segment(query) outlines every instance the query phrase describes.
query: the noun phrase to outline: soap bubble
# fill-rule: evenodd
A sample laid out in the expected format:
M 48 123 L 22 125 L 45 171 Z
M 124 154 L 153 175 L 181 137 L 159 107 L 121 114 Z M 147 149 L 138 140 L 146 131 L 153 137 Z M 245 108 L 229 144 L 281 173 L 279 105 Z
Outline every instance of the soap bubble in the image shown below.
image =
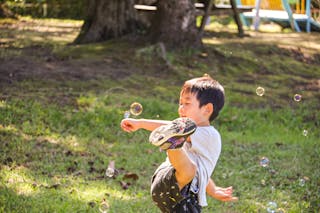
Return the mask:
M 111 178 L 112 177 L 115 175 L 115 169 L 110 167 L 108 167 L 105 173 L 106 176 Z
M 295 100 L 293 101 L 300 102 L 302 99 L 302 95 L 298 94 L 295 94 L 293 98 Z
M 130 111 L 125 111 L 124 114 L 124 118 L 129 118 L 130 116 Z
M 203 77 L 210 77 L 210 75 L 206 73 L 204 73 Z
M 265 89 L 264 88 L 259 86 L 258 88 L 257 86 L 256 93 L 258 96 L 263 96 L 265 92 Z
M 267 212 L 270 213 L 276 213 L 277 211 L 277 206 L 276 202 L 270 201 L 269 203 L 268 201 L 267 208 Z
M 270 186 L 272 187 L 270 188 L 272 193 L 276 192 L 275 191 L 275 187 L 274 186 Z
M 260 160 L 260 166 L 265 167 L 267 167 L 268 166 L 270 162 L 268 158 L 266 157 L 262 157 Z
M 304 129 L 303 131 L 303 135 L 306 136 L 308 135 L 308 130 Z
M 118 172 L 115 168 L 115 163 L 114 161 L 110 161 L 106 170 L 105 175 L 110 178 L 111 178 L 117 175 L 118 173 Z
M 223 173 L 222 176 L 225 180 L 227 178 L 227 174 L 225 173 Z
M 206 24 L 204 25 L 209 25 L 210 23 L 210 16 L 208 16 L 206 20 Z
M 131 104 L 130 107 L 130 113 L 136 116 L 140 115 L 142 113 L 143 109 L 142 105 L 140 103 L 136 102 L 135 102 Z
M 99 207 L 99 211 L 102 213 L 107 213 L 107 212 L 109 208 L 109 204 L 104 200 L 100 203 Z
M 299 184 L 302 188 L 305 184 L 306 180 L 304 178 L 300 178 L 299 180 Z

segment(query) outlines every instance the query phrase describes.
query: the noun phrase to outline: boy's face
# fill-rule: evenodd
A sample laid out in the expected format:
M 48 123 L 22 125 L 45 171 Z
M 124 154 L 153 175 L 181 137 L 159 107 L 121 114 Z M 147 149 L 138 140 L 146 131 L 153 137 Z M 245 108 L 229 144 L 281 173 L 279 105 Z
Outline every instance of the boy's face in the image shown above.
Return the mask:
M 212 113 L 208 112 L 207 106 L 202 106 L 200 109 L 200 104 L 196 97 L 196 94 L 188 92 L 184 92 L 180 94 L 179 105 L 178 112 L 180 117 L 187 117 L 193 119 L 197 125 L 198 126 L 205 126 L 210 125 L 209 118 L 211 114 Z

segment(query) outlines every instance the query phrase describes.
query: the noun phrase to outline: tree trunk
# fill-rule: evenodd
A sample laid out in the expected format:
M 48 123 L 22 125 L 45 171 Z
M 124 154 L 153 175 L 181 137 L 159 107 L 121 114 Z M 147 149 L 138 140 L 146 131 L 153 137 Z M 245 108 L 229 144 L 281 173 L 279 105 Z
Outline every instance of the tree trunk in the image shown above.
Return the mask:
M 87 0 L 88 9 L 87 12 L 87 16 L 80 32 L 74 43 L 82 43 L 101 42 L 109 39 L 118 38 L 122 36 L 133 32 L 137 30 L 139 25 L 134 7 L 134 0 Z
M 17 18 L 13 12 L 9 9 L 8 9 L 4 3 L 0 3 L 0 18 Z
M 165 43 L 167 47 L 172 48 L 198 47 L 201 46 L 201 39 L 198 35 L 198 30 L 196 24 L 196 12 L 193 0 L 159 0 L 157 6 L 157 10 L 152 24 L 151 29 L 150 35 L 153 42 L 161 42 Z

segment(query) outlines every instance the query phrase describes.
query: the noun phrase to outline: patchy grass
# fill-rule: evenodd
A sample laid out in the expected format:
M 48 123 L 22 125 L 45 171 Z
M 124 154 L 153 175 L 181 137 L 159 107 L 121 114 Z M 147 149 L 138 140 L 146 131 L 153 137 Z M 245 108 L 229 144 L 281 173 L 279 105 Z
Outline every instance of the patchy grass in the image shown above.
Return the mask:
M 204 40 L 205 48 L 199 52 L 195 50 L 168 52 L 165 59 L 143 43 L 126 40 L 111 41 L 103 43 L 77 46 L 64 46 L 75 38 L 81 22 L 25 19 L 21 21 L 1 20 L 0 46 L 0 212 L 98 212 L 104 199 L 109 203 L 109 212 L 158 212 L 150 199 L 149 186 L 152 173 L 166 155 L 147 143 L 149 132 L 143 131 L 127 134 L 120 130 L 119 124 L 130 104 L 136 101 L 143 105 L 144 111 L 138 118 L 173 119 L 177 116 L 177 104 L 180 87 L 185 80 L 208 73 L 225 86 L 227 102 L 219 118 L 213 123 L 221 133 L 223 141 L 223 151 L 213 176 L 217 184 L 223 186 L 233 185 L 236 194 L 241 199 L 236 203 L 222 203 L 209 198 L 209 205 L 202 212 L 266 212 L 270 201 L 277 203 L 278 212 L 319 212 L 320 173 L 318 167 L 319 146 L 320 64 L 318 34 L 275 33 L 247 32 L 251 35 L 242 39 L 236 37 L 232 28 L 228 31 L 207 28 Z M 117 176 L 112 179 L 104 175 L 110 161 L 115 161 Z M 270 162 L 265 168 L 259 165 L 261 157 L 267 157 Z M 265 88 L 265 94 L 260 97 L 255 93 L 258 86 Z M 302 99 L 299 103 L 293 100 L 294 94 L 302 94 Z

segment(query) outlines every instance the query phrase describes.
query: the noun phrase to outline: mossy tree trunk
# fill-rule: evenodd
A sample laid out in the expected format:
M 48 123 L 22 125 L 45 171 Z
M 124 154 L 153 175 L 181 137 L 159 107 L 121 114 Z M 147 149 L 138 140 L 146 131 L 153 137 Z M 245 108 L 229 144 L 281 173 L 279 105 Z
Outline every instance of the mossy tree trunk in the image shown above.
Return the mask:
M 0 18 L 16 18 L 15 14 L 8 8 L 6 6 L 4 3 L 4 0 L 2 3 L 0 0 Z
M 150 34 L 151 38 L 153 42 L 161 42 L 165 43 L 167 47 L 172 48 L 197 47 L 201 46 L 201 39 L 198 35 L 198 30 L 196 24 L 196 11 L 193 0 L 160 0 L 157 4 L 157 10 L 152 23 Z
M 101 42 L 109 39 L 118 38 L 124 35 L 134 32 L 138 28 L 139 24 L 136 17 L 136 12 L 134 8 L 134 0 L 87 0 L 87 16 L 80 32 L 74 43 L 78 44 L 83 43 Z

